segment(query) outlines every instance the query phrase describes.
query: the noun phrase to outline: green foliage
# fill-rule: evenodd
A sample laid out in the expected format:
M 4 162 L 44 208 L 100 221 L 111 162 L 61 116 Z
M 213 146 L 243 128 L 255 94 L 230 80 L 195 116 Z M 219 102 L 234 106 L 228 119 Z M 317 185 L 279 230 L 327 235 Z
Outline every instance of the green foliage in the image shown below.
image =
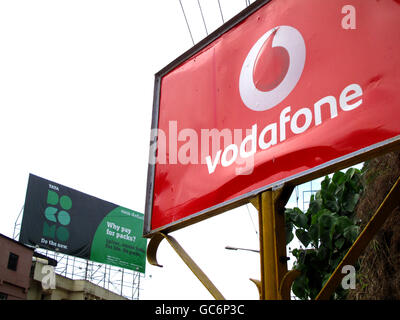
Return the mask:
M 294 268 L 301 271 L 301 276 L 294 281 L 292 288 L 294 294 L 301 299 L 314 299 L 346 253 L 359 234 L 359 227 L 354 220 L 354 211 L 362 192 L 361 171 L 350 167 L 345 173 L 338 171 L 330 179 L 327 175 L 321 183 L 321 190 L 311 197 L 308 210 L 304 213 L 298 208 L 286 209 L 285 214 L 286 236 L 287 245 L 294 238 L 294 234 L 306 249 L 294 249 L 292 252 L 296 259 Z M 340 287 L 336 290 L 334 298 L 339 299 L 344 298 L 347 294 L 345 290 Z

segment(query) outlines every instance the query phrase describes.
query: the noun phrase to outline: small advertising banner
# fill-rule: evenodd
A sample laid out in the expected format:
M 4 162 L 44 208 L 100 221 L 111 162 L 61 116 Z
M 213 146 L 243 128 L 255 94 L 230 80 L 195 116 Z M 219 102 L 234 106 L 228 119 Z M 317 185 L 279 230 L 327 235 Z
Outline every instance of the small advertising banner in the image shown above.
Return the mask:
M 147 242 L 142 236 L 144 214 L 140 213 L 97 198 L 34 175 L 30 174 L 27 190 L 19 242 L 25 244 L 63 253 L 77 257 L 112 265 L 144 273 Z

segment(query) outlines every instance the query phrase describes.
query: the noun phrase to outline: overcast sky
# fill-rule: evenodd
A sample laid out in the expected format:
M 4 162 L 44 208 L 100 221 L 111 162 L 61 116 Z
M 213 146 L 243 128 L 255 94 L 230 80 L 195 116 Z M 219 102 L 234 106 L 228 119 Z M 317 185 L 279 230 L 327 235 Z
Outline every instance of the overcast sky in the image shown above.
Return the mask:
M 11 237 L 15 221 L 24 203 L 29 172 L 108 201 L 144 213 L 148 153 L 153 93 L 154 74 L 193 45 L 178 0 L 129 1 L 115 0 L 47 0 L 0 0 L 0 197 L 1 201 L 0 232 Z M 257 214 L 253 206 L 239 208 L 195 225 L 173 233 L 176 238 L 228 299 L 258 299 L 258 291 L 248 278 L 259 279 L 259 257 L 257 253 L 225 250 L 225 245 L 258 249 Z M 167 244 L 162 242 L 158 255 L 159 261 L 164 267 L 158 268 L 147 265 L 146 279 L 142 283 L 141 299 L 210 299 L 211 296 Z M 198 6 L 197 0 L 182 0 L 195 42 L 200 41 L 206 34 Z M 223 24 L 217 0 L 201 0 L 208 33 Z M 220 0 L 225 21 L 245 8 L 246 0 Z

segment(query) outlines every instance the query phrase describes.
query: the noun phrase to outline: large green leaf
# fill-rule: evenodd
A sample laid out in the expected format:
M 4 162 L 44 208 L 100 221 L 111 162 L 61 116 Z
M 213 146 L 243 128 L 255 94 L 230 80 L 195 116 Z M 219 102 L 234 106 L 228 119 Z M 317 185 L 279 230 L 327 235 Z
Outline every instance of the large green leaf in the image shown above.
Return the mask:
M 338 189 L 338 185 L 333 181 L 332 180 L 330 184 L 329 184 L 327 189 L 328 193 L 334 197 L 337 193 Z
M 346 174 L 340 171 L 339 171 L 335 173 L 332 178 L 332 181 L 335 182 L 336 185 L 340 185 L 344 183 L 345 182 L 347 178 Z
M 349 218 L 346 216 L 341 216 L 337 218 L 336 225 L 336 229 L 337 233 L 338 233 L 342 234 L 347 227 L 353 225 L 353 221 Z
M 322 191 L 327 189 L 329 185 L 331 180 L 330 181 L 329 175 L 328 177 L 327 175 L 321 183 L 321 191 Z
M 326 213 L 322 215 L 321 216 L 319 220 L 319 235 L 321 242 L 329 248 L 332 249 L 332 242 L 334 230 L 336 222 L 336 218 L 333 213 L 329 214 Z
M 293 240 L 294 236 L 293 232 L 291 231 L 287 232 L 289 231 L 286 231 L 286 244 L 288 244 Z
M 317 251 L 317 258 L 322 261 L 327 258 L 329 252 L 326 246 L 321 246 Z
M 317 214 L 318 211 L 321 210 L 322 205 L 322 201 L 315 199 L 310 201 L 308 211 L 307 209 L 307 214 L 312 216 L 316 214 Z
M 331 213 L 325 213 L 321 215 L 319 219 L 319 223 L 322 228 L 329 230 L 331 229 L 335 222 L 335 216 Z
M 340 208 L 340 206 L 336 199 L 337 198 L 332 198 L 334 199 L 328 200 L 325 201 L 325 205 L 330 211 L 335 212 L 339 212 Z
M 294 280 L 292 287 L 292 290 L 295 295 L 301 299 L 305 300 L 308 296 L 308 278 L 303 274 Z
M 301 228 L 308 228 L 308 218 L 305 214 L 301 212 L 301 213 L 296 215 L 293 222 L 296 227 Z
M 295 207 L 294 208 L 286 209 L 285 211 L 285 215 L 286 219 L 291 221 L 294 222 L 297 216 L 301 214 L 304 215 L 303 213 L 299 208 Z
M 345 238 L 341 237 L 335 241 L 335 247 L 340 250 L 343 246 L 346 240 Z
M 308 232 L 302 229 L 297 229 L 295 233 L 296 233 L 296 236 L 299 240 L 304 246 L 305 247 L 307 247 L 311 241 L 311 238 Z
M 315 225 L 312 225 L 309 230 L 309 234 L 310 238 L 313 243 L 315 247 L 318 247 L 319 241 L 319 227 L 316 223 Z
M 319 223 L 319 220 L 322 215 L 326 214 L 330 214 L 333 213 L 329 210 L 325 208 L 322 208 L 322 209 L 318 211 L 315 215 L 312 216 L 311 221 L 311 225 L 314 225 Z
M 344 237 L 348 240 L 352 242 L 354 242 L 357 237 L 359 233 L 359 226 L 355 225 L 351 225 L 346 228 L 345 229 L 343 233 Z
M 349 193 L 344 194 L 343 199 L 342 207 L 344 211 L 349 212 L 353 212 L 359 200 L 360 196 L 360 194 L 356 193 L 356 194 L 348 192 Z
M 347 179 L 349 180 L 353 178 L 353 177 L 359 170 L 355 168 L 349 168 L 346 172 Z

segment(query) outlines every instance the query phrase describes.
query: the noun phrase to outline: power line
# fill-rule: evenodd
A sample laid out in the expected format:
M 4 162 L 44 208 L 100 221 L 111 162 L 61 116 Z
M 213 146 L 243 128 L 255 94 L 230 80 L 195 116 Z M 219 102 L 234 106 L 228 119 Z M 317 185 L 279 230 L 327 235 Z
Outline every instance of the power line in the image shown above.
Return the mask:
M 248 207 L 248 204 L 246 204 L 246 207 L 251 221 L 256 234 L 258 237 L 258 232 L 256 227 L 252 218 L 251 213 Z
M 200 11 L 203 22 L 203 24 L 205 28 L 206 33 L 208 36 L 208 32 L 204 17 L 201 5 L 199 0 L 197 0 L 197 1 Z
M 185 19 L 188 30 L 193 44 L 194 46 L 195 44 L 190 28 L 190 27 L 188 23 L 188 22 L 183 6 L 181 2 L 181 0 L 179 0 L 180 5 Z
M 224 23 L 224 19 L 221 6 L 220 1 L 221 0 L 218 0 L 219 9 L 221 16 L 223 24 Z

